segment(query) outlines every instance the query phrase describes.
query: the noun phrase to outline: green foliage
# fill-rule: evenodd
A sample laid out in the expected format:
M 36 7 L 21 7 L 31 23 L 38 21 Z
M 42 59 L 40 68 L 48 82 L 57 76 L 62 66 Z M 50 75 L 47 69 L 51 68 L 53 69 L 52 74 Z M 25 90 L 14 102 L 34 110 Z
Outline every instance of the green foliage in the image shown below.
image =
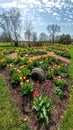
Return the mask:
M 63 99 L 65 95 L 66 94 L 62 91 L 64 90 L 62 90 L 58 87 L 55 87 L 54 92 L 55 90 L 55 93 L 60 97 L 58 98 Z
M 1 59 L 0 62 L 0 68 L 4 68 L 8 65 L 7 64 L 6 60 Z
M 71 44 L 71 36 L 68 34 L 65 35 L 64 33 L 60 38 L 59 41 L 59 43 L 67 44 Z
M 6 62 L 8 63 L 12 63 L 13 61 L 13 59 L 8 57 L 6 57 Z
M 27 76 L 30 75 L 30 70 L 27 68 L 23 68 L 22 71 L 23 75 Z
M 20 78 L 18 73 L 14 73 L 11 78 L 11 81 L 12 85 L 18 85 L 20 82 Z
M 16 71 L 17 70 L 13 67 L 10 67 L 9 70 L 10 74 L 14 74 Z
M 59 68 L 54 68 L 53 71 L 54 71 L 54 75 L 60 74 L 59 73 Z
M 20 63 L 21 61 L 21 60 L 18 56 L 18 58 L 13 59 L 13 63 Z
M 52 71 L 47 71 L 46 74 L 47 79 L 52 79 L 54 75 L 54 72 Z
M 19 66 L 21 66 L 27 64 L 27 58 L 25 59 L 20 61 Z
M 68 75 L 68 73 L 63 73 L 63 71 L 60 75 L 63 77 L 61 78 L 66 78 Z
M 28 69 L 31 70 L 34 68 L 33 63 L 29 63 L 28 65 Z
M 59 64 L 60 63 L 60 59 L 55 58 L 55 64 Z
M 37 116 L 38 119 L 40 120 L 44 120 L 45 121 L 45 125 L 48 125 L 50 120 L 49 118 L 51 106 L 50 101 L 46 96 L 42 94 L 43 95 L 41 95 L 38 97 L 34 97 L 33 105 L 32 108 L 35 112 Z
M 19 116 L 20 114 L 16 106 L 13 101 L 12 96 L 11 97 L 10 92 L 7 86 L 6 85 L 4 78 L 3 80 L 3 76 L 4 75 L 0 74 L 0 130 L 26 130 L 24 129 L 23 129 L 22 125 L 22 121 L 20 121 L 20 117 Z
M 63 51 L 61 54 L 61 56 L 68 58 L 71 58 L 70 52 L 68 51 Z
M 72 88 L 73 90 L 73 85 L 72 85 L 71 89 L 70 96 L 69 104 L 68 105 L 65 113 L 63 118 L 59 127 L 59 130 L 73 130 L 73 92 Z M 70 50 L 71 54 L 71 60 L 69 68 L 70 67 L 69 69 L 71 78 L 72 78 L 72 84 L 73 84 L 73 45 L 72 45 Z
M 48 68 L 49 64 L 45 63 L 42 63 L 44 64 L 39 65 L 40 68 L 44 70 Z
M 64 73 L 67 73 L 68 72 L 67 68 L 68 67 L 64 65 L 66 64 L 64 64 L 60 66 L 60 71 Z
M 21 86 L 22 95 L 28 95 L 32 94 L 33 90 L 33 88 L 31 84 L 29 83 L 23 83 Z
M 30 130 L 30 129 L 27 123 L 24 123 L 23 126 L 23 130 Z
M 39 64 L 37 60 L 34 60 L 33 62 L 33 66 L 38 66 Z
M 67 81 L 63 79 L 59 79 L 55 78 L 53 81 L 55 85 L 62 89 L 67 86 Z

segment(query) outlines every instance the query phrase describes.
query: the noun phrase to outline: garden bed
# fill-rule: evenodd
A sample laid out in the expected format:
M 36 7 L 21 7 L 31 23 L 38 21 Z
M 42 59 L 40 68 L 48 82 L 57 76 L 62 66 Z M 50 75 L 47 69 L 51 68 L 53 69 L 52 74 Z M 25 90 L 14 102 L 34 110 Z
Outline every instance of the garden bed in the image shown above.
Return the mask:
M 0 71 L 3 75 L 5 80 L 6 80 L 7 86 L 8 86 L 13 99 L 21 114 L 21 117 L 20 117 L 22 121 L 27 121 L 31 129 L 32 130 L 57 130 L 60 122 L 63 117 L 65 111 L 69 102 L 70 92 L 69 92 L 71 84 L 71 80 L 70 79 L 68 70 L 69 66 L 67 63 L 65 63 L 58 59 L 56 59 L 53 57 L 44 55 L 43 57 L 40 56 L 38 60 L 33 58 L 33 56 L 31 59 L 27 58 L 26 59 L 22 58 L 10 59 L 1 59 L 0 66 L 1 67 Z M 40 107 L 40 104 L 36 105 L 36 107 L 39 107 L 39 109 L 37 108 L 39 112 L 38 113 L 40 114 L 40 112 L 43 111 L 43 114 L 44 118 L 40 119 L 39 118 L 40 115 L 37 118 L 37 110 L 36 112 L 33 104 L 35 103 L 34 101 L 38 99 L 39 101 L 39 96 L 40 98 L 42 94 L 45 95 L 46 99 L 41 101 L 42 102 L 46 101 L 45 102 L 44 104 L 45 108 L 43 108 L 43 109 L 47 109 L 46 107 L 46 102 L 48 101 L 49 105 L 48 107 L 49 111 L 48 113 L 48 109 L 45 116 L 44 111 L 41 106 L 41 111 L 40 111 L 39 111 Z M 43 81 L 33 81 L 31 78 L 31 72 L 33 68 L 37 68 L 36 67 L 43 69 L 45 73 L 45 80 Z M 48 125 L 44 125 L 47 123 L 48 121 Z
M 62 117 L 63 117 L 65 111 L 68 103 L 69 101 L 69 93 L 70 83 L 71 85 L 69 77 L 67 77 L 67 81 L 69 85 L 66 88 L 65 93 L 66 95 L 63 100 L 60 100 L 58 96 L 54 93 L 54 90 L 55 86 L 52 80 L 47 80 L 46 78 L 45 82 L 41 83 L 41 84 L 37 82 L 33 82 L 30 77 L 30 82 L 33 86 L 35 92 L 36 90 L 40 96 L 43 93 L 49 98 L 51 99 L 51 105 L 50 120 L 50 124 L 48 126 L 50 130 L 54 130 L 52 129 L 56 130 L 57 129 Z M 4 79 L 6 79 L 7 85 L 9 87 L 11 95 L 12 95 L 12 99 L 13 98 L 16 105 L 21 113 L 21 117 L 22 119 L 27 118 L 29 126 L 30 126 L 32 130 L 46 130 L 42 124 L 43 124 L 43 122 L 39 122 L 36 116 L 32 110 L 32 104 L 33 96 L 30 95 L 26 96 L 21 96 L 21 91 L 19 86 L 16 87 L 16 89 L 13 89 L 11 84 L 10 83 L 10 76 L 8 68 L 7 68 L 3 71 L 2 72 L 4 76 Z M 40 126 L 41 124 L 41 128 Z

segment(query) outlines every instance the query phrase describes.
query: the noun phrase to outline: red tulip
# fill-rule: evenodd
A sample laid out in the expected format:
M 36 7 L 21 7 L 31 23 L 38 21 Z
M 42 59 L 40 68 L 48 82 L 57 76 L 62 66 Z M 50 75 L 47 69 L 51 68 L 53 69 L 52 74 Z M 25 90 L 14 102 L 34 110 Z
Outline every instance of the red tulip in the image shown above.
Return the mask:
M 39 96 L 37 92 L 34 92 L 33 95 L 33 97 L 35 97 Z

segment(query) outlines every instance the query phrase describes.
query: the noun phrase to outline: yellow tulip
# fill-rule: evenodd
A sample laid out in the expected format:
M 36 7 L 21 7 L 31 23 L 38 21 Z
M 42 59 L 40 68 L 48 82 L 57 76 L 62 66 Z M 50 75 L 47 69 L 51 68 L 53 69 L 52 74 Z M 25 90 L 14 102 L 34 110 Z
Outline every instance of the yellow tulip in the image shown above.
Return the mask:
M 22 80 L 22 77 L 20 77 L 20 80 Z
M 24 76 L 23 78 L 25 81 L 26 77 L 26 76 Z
M 29 79 L 27 79 L 26 82 L 29 83 Z
M 26 122 L 27 120 L 27 118 L 24 118 L 23 121 Z
M 20 66 L 20 69 L 24 68 L 24 66 Z

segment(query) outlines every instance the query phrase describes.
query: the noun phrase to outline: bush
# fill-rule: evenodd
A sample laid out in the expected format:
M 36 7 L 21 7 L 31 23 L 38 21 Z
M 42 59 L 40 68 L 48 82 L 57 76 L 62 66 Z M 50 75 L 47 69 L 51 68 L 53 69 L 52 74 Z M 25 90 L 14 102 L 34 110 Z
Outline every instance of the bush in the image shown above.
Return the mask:
M 28 69 L 31 70 L 34 68 L 33 63 L 29 63 L 28 65 Z
M 30 70 L 28 68 L 24 68 L 23 67 L 22 72 L 24 76 L 29 76 L 30 74 Z
M 0 68 L 5 68 L 7 65 L 7 63 L 5 59 L 1 59 L 0 62 Z
M 43 63 L 44 64 L 40 64 L 39 67 L 44 70 L 48 68 L 49 64 Z
M 14 73 L 11 78 L 11 81 L 12 85 L 18 85 L 20 82 L 20 77 L 18 73 Z
M 50 119 L 49 118 L 51 106 L 50 101 L 46 96 L 42 94 L 43 95 L 37 96 L 39 97 L 34 97 L 34 99 L 32 108 L 35 113 L 36 113 L 38 119 L 40 120 L 44 120 L 45 122 L 46 127 L 49 123 Z
M 60 71 L 64 73 L 68 73 L 66 72 L 68 71 L 66 66 L 64 64 L 60 67 Z
M 16 69 L 14 67 L 10 67 L 9 72 L 10 70 L 10 74 L 14 74 L 16 71 Z
M 33 88 L 31 84 L 29 83 L 25 83 L 21 85 L 22 96 L 23 95 L 27 95 L 32 94 L 33 90 Z
M 55 87 L 54 92 L 55 90 L 55 93 L 60 97 L 58 98 L 63 99 L 65 95 L 66 94 L 62 91 L 64 90 L 62 90 L 58 87 Z
M 59 73 L 59 68 L 54 68 L 53 71 L 54 71 L 54 75 L 60 74 Z
M 19 66 L 21 66 L 27 64 L 27 59 L 23 59 L 25 60 L 21 60 L 19 64 Z
M 62 89 L 67 86 L 67 81 L 63 79 L 56 79 L 56 77 L 53 81 L 55 85 Z
M 54 75 L 54 72 L 52 71 L 47 71 L 46 74 L 47 79 L 52 79 Z

